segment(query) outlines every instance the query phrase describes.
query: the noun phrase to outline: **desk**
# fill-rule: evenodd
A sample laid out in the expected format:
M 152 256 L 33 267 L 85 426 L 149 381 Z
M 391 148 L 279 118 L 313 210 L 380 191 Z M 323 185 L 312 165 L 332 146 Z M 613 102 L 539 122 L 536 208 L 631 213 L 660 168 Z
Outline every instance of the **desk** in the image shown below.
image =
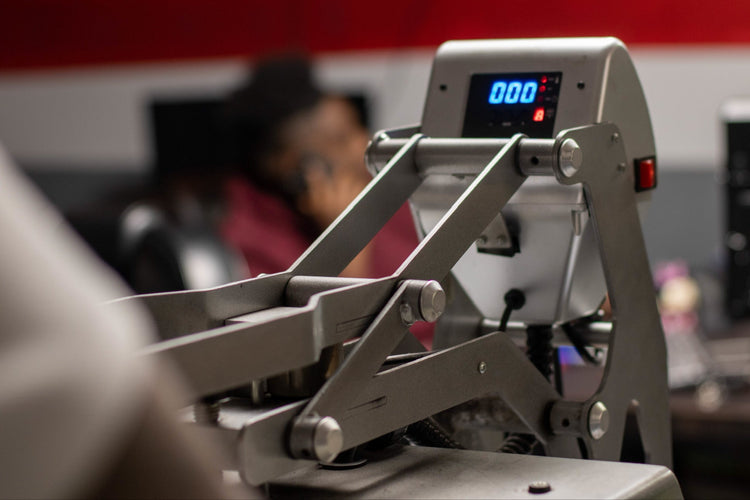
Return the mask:
M 686 499 L 701 498 L 746 499 L 750 493 L 750 388 L 742 391 L 733 393 L 725 403 L 715 411 L 709 412 L 700 409 L 692 391 L 682 391 L 671 396 L 674 461 L 674 470 Z

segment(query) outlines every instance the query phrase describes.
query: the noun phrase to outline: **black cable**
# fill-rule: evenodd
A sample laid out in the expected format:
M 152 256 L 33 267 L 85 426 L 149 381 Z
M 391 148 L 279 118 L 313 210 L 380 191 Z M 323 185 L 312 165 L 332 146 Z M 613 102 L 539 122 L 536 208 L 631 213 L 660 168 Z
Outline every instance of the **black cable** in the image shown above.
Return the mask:
M 525 294 L 520 290 L 514 288 L 508 291 L 504 296 L 504 301 L 506 305 L 500 321 L 499 330 L 506 331 L 508 322 L 512 311 L 520 309 L 525 305 Z

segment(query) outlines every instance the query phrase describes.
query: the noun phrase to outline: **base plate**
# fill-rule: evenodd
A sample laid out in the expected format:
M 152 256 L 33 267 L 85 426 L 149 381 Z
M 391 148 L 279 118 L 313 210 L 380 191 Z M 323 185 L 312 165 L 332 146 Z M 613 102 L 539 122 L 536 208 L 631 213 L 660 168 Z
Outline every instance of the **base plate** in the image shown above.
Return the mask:
M 670 470 L 661 466 L 533 456 L 409 446 L 393 448 L 368 457 L 368 463 L 362 467 L 350 470 L 309 469 L 293 472 L 269 484 L 268 492 L 272 498 L 376 498 L 380 499 L 397 498 L 461 499 L 468 498 L 503 499 L 510 498 L 560 499 L 645 498 L 682 498 L 678 483 Z M 529 485 L 541 481 L 548 483 L 551 488 L 549 492 L 538 494 L 529 493 Z

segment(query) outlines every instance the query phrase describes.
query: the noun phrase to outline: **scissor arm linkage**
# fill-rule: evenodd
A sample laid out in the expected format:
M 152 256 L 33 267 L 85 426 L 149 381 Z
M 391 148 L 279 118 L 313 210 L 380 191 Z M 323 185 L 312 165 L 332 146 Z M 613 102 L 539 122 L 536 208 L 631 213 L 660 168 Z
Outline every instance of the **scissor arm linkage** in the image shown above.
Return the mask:
M 665 359 L 666 353 L 637 211 L 632 170 L 627 163 L 622 141 L 611 140 L 620 131 L 612 124 L 599 124 L 564 131 L 555 139 L 434 139 L 415 134 L 408 140 L 384 136 L 370 147 L 370 157 L 387 162 L 371 184 L 287 272 L 207 290 L 139 297 L 154 311 L 171 338 L 152 347 L 150 352 L 168 355 L 181 367 L 195 387 L 193 397 L 205 396 L 316 362 L 323 348 L 360 335 L 352 352 L 312 399 L 265 412 L 251 411 L 241 425 L 224 426 L 239 432 L 239 460 L 243 477 L 252 484 L 263 483 L 322 457 L 315 435 L 323 419 L 333 419 L 341 433 L 330 432 L 333 449 L 347 449 L 448 408 L 490 392 L 497 393 L 554 456 L 581 456 L 576 440 L 580 440 L 590 458 L 619 460 L 628 405 L 637 400 L 640 431 L 648 463 L 671 465 Z M 504 333 L 498 332 L 381 371 L 384 361 L 408 334 L 409 318 L 425 318 L 423 293 L 436 293 L 431 280 L 441 281 L 530 175 L 554 175 L 561 184 L 582 184 L 595 230 L 614 316 L 604 377 L 596 394 L 582 404 L 563 400 Z M 454 168 L 461 174 L 476 177 L 393 276 L 376 280 L 353 280 L 336 277 L 429 175 L 450 172 L 450 164 L 461 158 Z M 589 411 L 599 401 L 609 409 L 609 429 L 599 440 L 593 438 L 588 423 Z M 573 139 L 583 156 L 573 168 L 560 160 L 562 143 Z M 188 304 L 195 306 L 190 318 L 174 318 Z

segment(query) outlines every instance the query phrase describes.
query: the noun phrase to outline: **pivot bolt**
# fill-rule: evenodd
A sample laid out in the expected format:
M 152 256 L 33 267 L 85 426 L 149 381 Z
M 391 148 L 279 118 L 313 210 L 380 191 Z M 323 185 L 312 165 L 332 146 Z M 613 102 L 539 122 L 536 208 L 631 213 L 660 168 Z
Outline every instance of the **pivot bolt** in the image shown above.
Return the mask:
M 603 437 L 606 433 L 609 427 L 610 419 L 609 413 L 607 407 L 601 401 L 597 401 L 590 409 L 588 415 L 588 427 L 589 433 L 593 439 L 597 440 Z
M 485 361 L 481 361 L 478 365 L 477 367 L 477 371 L 481 374 L 485 374 L 487 370 L 487 364 Z
M 445 293 L 438 281 L 406 280 L 407 285 L 399 311 L 402 322 L 409 327 L 416 321 L 425 321 L 432 322 L 438 319 L 445 310 L 446 302 Z
M 316 457 L 323 462 L 332 462 L 342 450 L 343 446 L 343 434 L 341 428 L 335 419 L 331 417 L 325 417 L 316 425 L 313 437 L 313 449 Z
M 440 317 L 444 311 L 446 303 L 446 295 L 440 284 L 434 280 L 430 280 L 421 289 L 419 297 L 419 307 L 421 316 L 425 321 L 430 322 L 436 321 Z
M 311 459 L 323 462 L 332 462 L 343 449 L 343 432 L 337 421 L 332 417 L 320 417 L 311 415 L 295 423 L 290 436 L 290 447 L 292 454 L 295 458 Z
M 582 165 L 583 159 L 583 153 L 580 147 L 575 140 L 568 138 L 563 141 L 560 147 L 559 154 L 558 163 L 561 171 L 564 176 L 569 178 L 576 174 Z

